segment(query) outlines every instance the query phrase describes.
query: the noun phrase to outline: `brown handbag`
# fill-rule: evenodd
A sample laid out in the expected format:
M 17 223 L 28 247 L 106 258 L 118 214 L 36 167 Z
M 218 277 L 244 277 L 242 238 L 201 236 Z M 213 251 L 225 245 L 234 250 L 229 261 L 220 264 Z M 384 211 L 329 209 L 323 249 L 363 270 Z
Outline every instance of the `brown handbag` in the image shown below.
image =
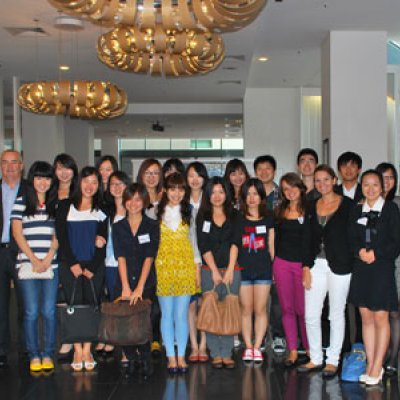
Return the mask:
M 229 285 L 226 285 L 228 293 L 222 301 L 218 301 L 218 295 L 215 290 L 217 288 L 214 286 L 213 290 L 203 293 L 202 303 L 198 314 L 197 323 L 197 328 L 200 330 L 222 336 L 227 335 L 235 335 L 241 333 L 241 313 L 239 299 L 238 295 L 231 294 Z
M 134 305 L 130 305 L 128 300 L 119 298 L 112 302 L 104 302 L 101 306 L 101 316 L 98 334 L 98 340 L 101 342 L 116 345 L 137 345 L 144 344 L 152 341 L 152 328 L 150 316 L 151 308 L 151 300 L 140 300 Z

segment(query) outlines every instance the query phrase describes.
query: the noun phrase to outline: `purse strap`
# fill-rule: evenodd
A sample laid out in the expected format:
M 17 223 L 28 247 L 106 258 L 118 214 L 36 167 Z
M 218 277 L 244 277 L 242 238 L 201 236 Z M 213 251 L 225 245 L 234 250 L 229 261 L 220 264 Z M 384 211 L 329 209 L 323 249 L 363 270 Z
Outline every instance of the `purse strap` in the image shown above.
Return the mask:
M 94 284 L 92 279 L 89 279 L 89 283 L 93 297 L 95 309 L 99 309 L 99 305 L 95 291 Z M 69 307 L 73 307 L 75 298 L 76 289 L 78 281 L 79 278 L 75 278 L 72 291 L 71 298 L 69 305 Z M 80 277 L 83 279 L 86 277 L 82 276 Z

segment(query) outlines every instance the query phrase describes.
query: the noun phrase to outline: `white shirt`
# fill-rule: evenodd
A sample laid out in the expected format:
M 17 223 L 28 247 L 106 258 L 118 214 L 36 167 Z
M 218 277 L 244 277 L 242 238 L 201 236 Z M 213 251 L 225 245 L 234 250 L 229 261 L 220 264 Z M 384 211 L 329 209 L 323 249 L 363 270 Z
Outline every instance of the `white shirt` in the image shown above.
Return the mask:
M 167 205 L 165 208 L 165 211 L 163 217 L 163 221 L 171 230 L 176 231 L 178 228 L 182 220 L 180 208 L 180 204 L 172 207 Z
M 366 201 L 364 203 L 362 208 L 362 212 L 366 212 L 373 211 L 381 212 L 384 205 L 385 201 L 383 197 L 379 197 L 373 206 L 374 207 L 370 207 Z
M 342 187 L 343 191 L 343 195 L 350 198 L 354 200 L 356 190 L 357 186 L 357 182 L 350 190 L 347 190 L 345 186 L 343 184 Z

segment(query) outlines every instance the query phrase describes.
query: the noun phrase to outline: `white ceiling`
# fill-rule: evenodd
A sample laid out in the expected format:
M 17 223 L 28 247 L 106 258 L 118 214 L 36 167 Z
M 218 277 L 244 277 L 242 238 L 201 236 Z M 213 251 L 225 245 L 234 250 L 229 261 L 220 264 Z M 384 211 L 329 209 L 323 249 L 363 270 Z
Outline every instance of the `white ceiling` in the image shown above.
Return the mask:
M 268 4 L 254 23 L 240 31 L 224 35 L 227 58 L 217 70 L 204 76 L 173 79 L 156 78 L 120 72 L 109 69 L 97 60 L 95 48 L 96 39 L 102 29 L 85 22 L 85 30 L 76 34 L 62 33 L 62 62 L 72 65 L 71 71 L 62 75 L 67 78 L 90 79 L 107 79 L 122 86 L 128 93 L 130 103 L 205 102 L 242 102 L 246 87 L 279 87 L 320 86 L 320 45 L 330 30 L 386 30 L 390 39 L 400 39 L 400 0 L 284 0 L 280 2 L 269 0 Z M 57 79 L 59 31 L 52 24 L 58 12 L 44 0 L 0 0 L 1 9 L 0 22 L 0 74 L 6 82 L 6 102 L 11 103 L 11 79 L 14 74 L 23 80 L 44 79 Z M 38 39 L 38 66 L 35 61 L 35 39 L 13 37 L 3 27 L 35 27 L 34 18 L 39 19 L 39 25 L 48 33 L 48 37 Z M 217 84 L 221 80 L 240 80 L 241 84 Z M 267 55 L 270 60 L 265 63 L 256 62 L 259 55 Z M 230 56 L 245 55 L 245 61 L 238 61 Z M 77 47 L 78 62 L 72 49 Z

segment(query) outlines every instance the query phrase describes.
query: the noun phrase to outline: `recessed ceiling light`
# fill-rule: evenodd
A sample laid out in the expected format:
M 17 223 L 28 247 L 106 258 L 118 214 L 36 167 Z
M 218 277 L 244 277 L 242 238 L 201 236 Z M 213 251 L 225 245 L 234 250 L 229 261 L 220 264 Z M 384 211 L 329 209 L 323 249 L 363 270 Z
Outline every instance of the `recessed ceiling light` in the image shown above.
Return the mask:
M 59 68 L 61 71 L 67 71 L 71 68 L 67 65 L 60 65 Z
M 262 56 L 263 57 L 259 57 L 258 60 L 260 62 L 264 62 L 268 61 L 268 57 Z

